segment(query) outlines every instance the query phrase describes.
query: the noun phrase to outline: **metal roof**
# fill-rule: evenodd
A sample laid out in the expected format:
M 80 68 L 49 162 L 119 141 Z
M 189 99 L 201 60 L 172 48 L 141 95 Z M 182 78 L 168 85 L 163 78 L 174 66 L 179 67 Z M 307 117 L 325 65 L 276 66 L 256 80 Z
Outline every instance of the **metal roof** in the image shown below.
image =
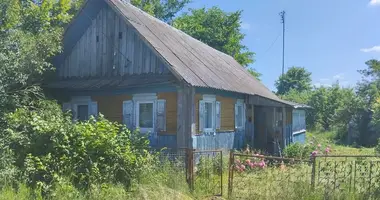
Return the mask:
M 151 16 L 143 11 L 128 3 L 123 2 L 119 0 L 104 0 L 112 8 L 120 14 L 130 25 L 134 27 L 143 39 L 165 60 L 173 74 L 190 84 L 197 87 L 203 87 L 212 88 L 260 96 L 280 102 L 285 103 L 259 81 L 256 79 L 232 57 L 213 48 L 195 39 L 183 32 Z
M 285 103 L 292 106 L 292 107 L 296 109 L 300 108 L 307 109 L 313 108 L 312 107 L 305 104 L 302 104 L 294 102 L 283 100 L 282 99 L 283 103 Z

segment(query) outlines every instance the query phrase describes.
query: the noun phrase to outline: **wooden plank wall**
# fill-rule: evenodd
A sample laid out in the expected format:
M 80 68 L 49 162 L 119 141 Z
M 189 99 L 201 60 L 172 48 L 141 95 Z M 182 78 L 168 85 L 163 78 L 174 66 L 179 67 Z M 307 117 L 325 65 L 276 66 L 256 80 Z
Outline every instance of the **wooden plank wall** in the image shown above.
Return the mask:
M 93 101 L 97 101 L 98 105 L 98 111 L 105 116 L 105 118 L 111 121 L 115 121 L 121 123 L 123 122 L 123 111 L 122 109 L 123 105 L 123 101 L 130 100 L 132 99 L 132 95 L 117 95 L 113 96 L 93 96 L 91 97 Z M 177 92 L 166 92 L 164 93 L 157 93 L 157 99 L 166 99 L 166 131 L 158 134 L 166 134 L 175 135 L 177 128 Z
M 176 134 L 177 130 L 177 93 L 175 92 L 167 92 L 165 93 L 158 93 L 157 96 L 158 99 L 165 99 L 166 101 L 166 132 L 162 132 L 161 134 Z
M 105 118 L 111 121 L 113 121 L 121 123 L 123 122 L 123 111 L 122 109 L 123 105 L 123 101 L 129 100 L 133 99 L 131 95 L 118 95 L 116 96 L 93 96 L 91 97 L 93 101 L 97 101 L 98 105 L 98 112 L 99 112 L 104 115 Z
M 169 73 L 168 69 L 165 65 L 139 37 L 140 37 L 131 26 L 129 26 L 108 6 L 100 10 L 95 20 L 94 18 L 91 25 L 72 49 L 64 50 L 66 56 L 59 69 L 59 76 L 64 78 L 75 77 L 88 77 L 111 76 L 151 73 L 161 74 L 165 74 Z
M 216 131 L 218 132 L 233 131 L 235 130 L 235 119 L 234 108 L 236 101 L 236 99 L 231 97 L 227 97 L 216 95 L 216 100 L 221 102 L 221 129 Z M 195 93 L 195 113 L 196 129 L 196 133 L 199 133 L 199 101 L 203 99 L 202 94 L 197 93 L 196 95 Z

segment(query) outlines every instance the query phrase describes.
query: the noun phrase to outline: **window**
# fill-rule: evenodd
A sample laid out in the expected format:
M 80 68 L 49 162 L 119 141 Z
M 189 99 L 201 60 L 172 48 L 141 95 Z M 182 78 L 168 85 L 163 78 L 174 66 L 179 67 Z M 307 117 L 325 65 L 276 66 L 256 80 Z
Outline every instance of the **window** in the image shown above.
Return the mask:
M 236 126 L 238 127 L 242 127 L 243 125 L 243 117 L 242 119 L 243 113 L 243 105 L 237 105 L 237 114 L 238 118 L 237 116 Z
M 73 120 L 84 121 L 89 120 L 89 119 L 91 115 L 96 117 L 98 113 L 98 106 L 96 101 L 92 101 L 91 97 L 87 96 L 75 96 L 73 97 L 72 97 L 70 102 L 67 102 L 63 104 L 63 109 L 64 111 L 71 110 L 73 115 Z
M 80 121 L 85 121 L 89 119 L 88 117 L 89 113 L 88 105 L 78 105 L 77 108 L 77 119 Z
M 146 133 L 150 132 L 153 133 L 156 125 L 156 106 L 157 98 L 156 94 L 152 93 L 148 93 L 146 94 L 135 94 L 133 97 L 133 102 L 135 102 L 131 105 L 134 107 L 135 113 L 136 114 L 134 119 L 135 125 L 135 127 L 138 127 L 142 133 Z
M 235 128 L 238 129 L 244 129 L 245 125 L 245 109 L 244 100 L 240 99 L 238 99 L 235 105 Z
M 220 102 L 216 101 L 216 99 L 215 95 L 203 95 L 203 100 L 199 100 L 199 131 L 203 133 L 207 133 L 214 132 L 218 129 L 220 129 Z
M 139 127 L 142 128 L 153 128 L 153 103 L 140 103 L 139 106 Z
M 205 102 L 205 123 L 204 128 L 207 129 L 212 129 L 213 127 L 213 122 L 212 124 L 213 118 L 213 103 L 211 102 Z

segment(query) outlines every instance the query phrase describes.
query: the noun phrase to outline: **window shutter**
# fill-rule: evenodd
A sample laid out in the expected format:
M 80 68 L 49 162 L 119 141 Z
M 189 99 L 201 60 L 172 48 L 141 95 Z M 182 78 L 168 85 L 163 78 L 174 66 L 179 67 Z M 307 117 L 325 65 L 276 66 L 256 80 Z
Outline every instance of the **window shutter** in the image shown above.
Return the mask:
M 76 104 L 72 104 L 72 111 L 73 119 L 76 120 L 78 115 L 77 116 L 77 111 L 78 105 Z
M 158 100 L 157 101 L 157 107 L 156 115 L 157 113 L 156 120 L 156 127 L 157 133 L 164 131 L 166 131 L 166 100 L 162 99 Z
M 133 121 L 134 105 L 132 100 L 128 100 L 123 102 L 123 122 L 127 127 L 127 128 L 132 130 L 133 128 Z
M 205 118 L 205 102 L 201 100 L 199 102 L 199 131 L 202 132 L 203 132 L 204 128 Z
M 221 127 L 221 103 L 218 101 L 216 101 L 215 106 L 216 108 L 215 109 L 216 113 L 215 111 L 216 115 L 216 120 L 215 118 L 216 124 L 215 122 L 216 126 L 215 129 L 220 129 Z
M 65 112 L 71 110 L 71 103 L 63 103 L 62 110 Z
M 239 128 L 237 127 L 238 115 L 238 104 L 235 104 L 235 110 L 234 108 L 235 112 L 235 129 Z
M 91 116 L 97 117 L 98 115 L 98 105 L 96 101 L 92 101 L 91 103 L 90 101 L 89 110 L 89 116 L 93 115 Z

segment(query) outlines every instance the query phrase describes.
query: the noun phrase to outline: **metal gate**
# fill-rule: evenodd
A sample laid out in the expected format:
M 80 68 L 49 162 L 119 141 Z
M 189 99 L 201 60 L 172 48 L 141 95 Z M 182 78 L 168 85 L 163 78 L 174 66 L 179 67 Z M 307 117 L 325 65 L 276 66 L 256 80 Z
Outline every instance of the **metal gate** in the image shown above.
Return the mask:
M 228 167 L 223 165 L 223 152 L 220 150 L 189 150 L 188 153 L 188 182 L 191 190 L 203 196 L 223 196 L 223 172 L 224 167 Z

